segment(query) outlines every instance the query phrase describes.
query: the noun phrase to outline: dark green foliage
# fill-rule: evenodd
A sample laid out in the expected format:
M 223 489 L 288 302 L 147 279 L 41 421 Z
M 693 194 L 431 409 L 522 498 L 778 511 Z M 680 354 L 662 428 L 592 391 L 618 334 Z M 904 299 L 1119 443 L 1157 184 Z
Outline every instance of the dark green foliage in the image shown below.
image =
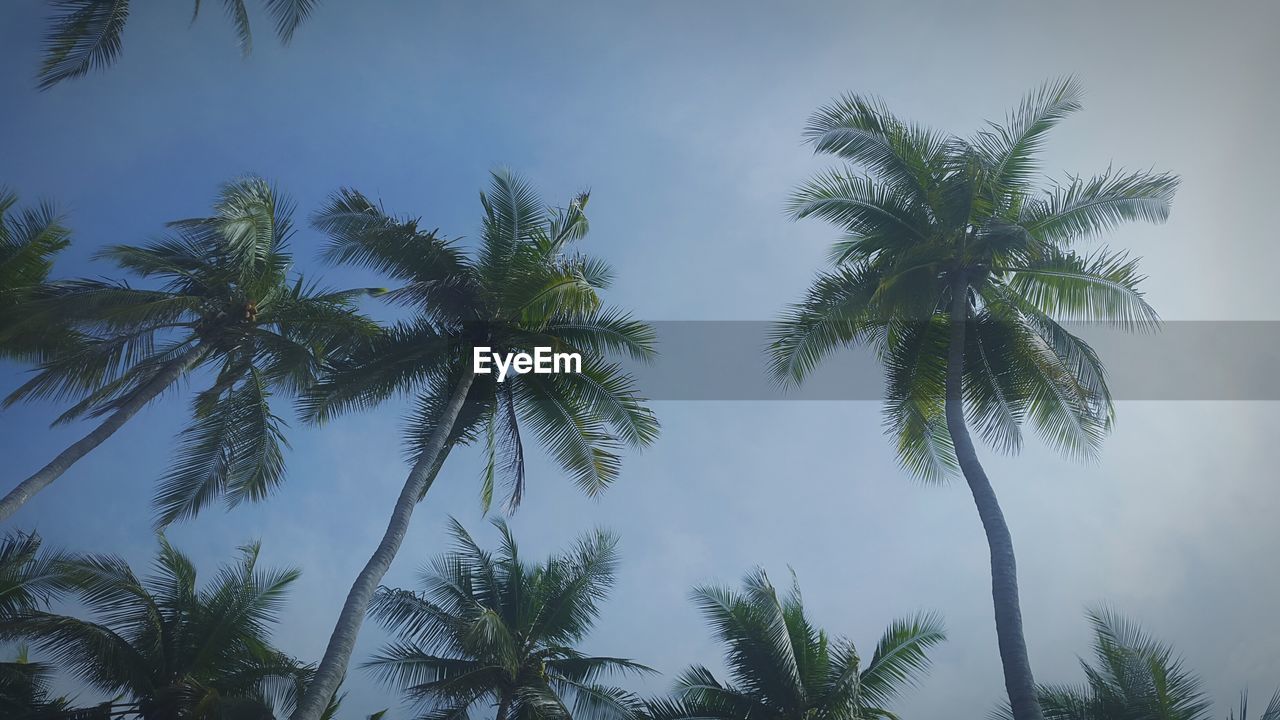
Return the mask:
M 29 304 L 51 292 L 48 280 L 55 256 L 69 244 L 69 232 L 54 207 L 48 202 L 17 210 L 17 195 L 0 187 L 0 358 L 39 362 L 75 346 L 75 335 L 61 323 L 53 322 L 48 318 L 33 318 L 29 311 Z
M 59 552 L 42 550 L 42 540 L 38 535 L 18 532 L 9 532 L 0 541 L 0 622 L 19 614 L 43 608 L 69 591 L 73 586 L 66 572 L 66 556 Z
M 351 358 L 334 363 L 305 403 L 311 417 L 319 422 L 348 410 L 369 408 L 398 392 L 418 395 L 409 433 L 414 457 L 435 429 L 444 405 L 461 378 L 472 371 L 472 347 L 489 346 L 496 352 L 532 352 L 537 345 L 583 356 L 582 374 L 513 375 L 500 384 L 494 374 L 475 376 L 460 418 L 450 429 L 449 446 L 483 439 L 489 460 L 483 479 L 482 496 L 486 509 L 492 501 L 499 477 L 508 480 L 507 507 L 517 507 L 525 488 L 523 427 L 527 427 L 587 494 L 599 493 L 619 475 L 621 446 L 643 447 L 656 439 L 659 424 L 638 395 L 632 378 L 606 357 L 619 353 L 645 361 L 653 356 L 653 329 L 617 310 L 602 307 L 598 291 L 608 286 L 611 272 L 602 261 L 572 251 L 570 245 L 587 235 L 585 192 L 562 209 L 546 209 L 527 182 L 506 171 L 494 173 L 490 190 L 480 196 L 485 213 L 483 235 L 473 257 L 456 243 L 420 228 L 417 219 L 394 217 L 355 190 L 340 190 L 313 221 L 333 239 L 325 254 L 334 262 L 351 263 L 382 272 L 400 284 L 381 297 L 412 310 L 416 316 L 395 326 Z
M 455 549 L 434 561 L 425 573 L 422 592 L 380 588 L 370 613 L 398 637 L 365 665 L 381 679 L 399 687 L 423 710 L 422 718 L 461 720 L 495 707 L 499 720 L 635 720 L 642 717 L 643 705 L 633 694 L 617 687 L 600 684 L 599 679 L 610 673 L 651 673 L 647 667 L 623 658 L 585 656 L 573 647 L 587 635 L 613 582 L 617 561 L 614 537 L 602 531 L 580 538 L 572 551 L 533 565 L 522 560 L 506 523 L 495 521 L 503 540 L 496 554 L 482 549 L 456 521 L 451 523 Z
M 756 570 L 746 576 L 740 592 L 717 586 L 696 587 L 692 596 L 724 648 L 730 682 L 719 681 L 707 667 L 693 665 L 678 678 L 673 699 L 650 702 L 650 713 L 654 720 L 744 720 L 767 717 L 776 720 L 857 720 L 895 717 L 887 708 L 903 690 L 917 682 L 929 666 L 928 650 L 946 639 L 939 617 L 927 613 L 895 621 L 883 634 L 869 662 L 864 667 L 852 642 L 843 638 L 832 638 L 809 622 L 797 584 L 781 597 L 762 570 Z
M 366 291 L 328 291 L 293 274 L 286 241 L 291 233 L 291 208 L 265 180 L 249 178 L 225 185 L 210 217 L 173 221 L 168 234 L 147 244 L 109 246 L 99 256 L 154 287 L 145 290 L 123 281 L 80 280 L 61 282 L 49 296 L 25 306 L 34 317 L 68 320 L 84 335 L 78 346 L 48 359 L 31 379 L 6 399 L 6 404 L 22 399 L 75 400 L 59 421 L 107 415 L 147 391 L 153 380 L 193 347 L 198 360 L 183 372 L 189 376 L 202 366 L 216 373 L 210 385 L 193 398 L 193 423 L 183 432 L 177 457 L 162 481 L 156 500 L 159 525 L 194 516 L 206 505 L 221 500 L 230 506 L 264 498 L 283 480 L 283 422 L 272 411 L 268 400 L 277 392 L 296 394 L 313 384 L 328 357 L 369 340 L 379 329 L 355 311 L 355 299 Z
M 93 70 L 105 69 L 117 61 L 122 50 L 122 37 L 130 12 L 130 0 L 49 0 L 55 11 L 44 40 L 45 54 L 39 73 L 39 88 L 46 90 L 65 80 L 81 77 Z M 275 29 L 282 42 L 288 43 L 298 27 L 319 4 L 319 0 L 263 0 L 263 4 L 275 23 Z M 248 54 L 252 48 L 251 22 L 245 0 L 222 0 L 226 13 L 234 26 L 242 52 Z M 193 0 L 192 23 L 196 20 L 201 9 L 201 0 Z
M 195 720 L 263 720 L 292 705 L 310 674 L 309 668 L 271 647 L 269 632 L 282 606 L 286 589 L 298 576 L 297 570 L 264 570 L 257 567 L 258 546 L 244 547 L 239 561 L 221 568 L 210 584 L 197 588 L 196 571 L 189 559 L 162 539 L 151 577 L 141 581 L 123 560 L 113 556 L 97 555 L 62 559 L 59 565 L 75 596 L 90 613 L 91 619 L 60 615 L 32 606 L 0 619 L 0 639 L 27 641 L 49 658 L 52 665 L 76 677 L 94 690 L 113 696 L 112 711 L 126 710 L 145 720 L 180 717 Z

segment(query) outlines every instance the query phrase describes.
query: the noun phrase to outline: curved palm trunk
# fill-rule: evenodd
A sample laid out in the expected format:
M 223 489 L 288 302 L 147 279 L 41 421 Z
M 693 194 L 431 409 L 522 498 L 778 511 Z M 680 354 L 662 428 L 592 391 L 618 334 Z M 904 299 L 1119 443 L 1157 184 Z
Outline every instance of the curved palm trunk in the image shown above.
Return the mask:
M 290 720 L 319 720 L 346 672 L 355 643 L 373 595 L 398 552 L 407 532 L 412 513 L 433 480 L 440 466 L 446 443 L 464 403 L 474 376 L 468 373 L 460 380 L 448 402 L 439 423 L 412 469 L 397 500 L 385 533 L 377 548 L 357 577 L 346 599 L 319 666 Z
M 950 335 L 945 396 L 945 418 L 960 467 L 970 489 L 986 534 L 990 553 L 992 592 L 998 642 L 1006 688 L 1014 720 L 1042 720 L 1022 626 L 1015 557 L 1012 539 L 997 498 L 985 472 L 979 461 L 965 423 L 963 407 L 962 384 L 966 327 L 968 316 L 967 281 L 961 274 L 952 282 L 952 304 L 950 316 Z
M 156 377 L 139 389 L 133 398 L 126 403 L 88 434 L 68 447 L 37 472 L 23 481 L 0 500 L 0 522 L 7 520 L 37 493 L 55 481 L 74 464 L 102 443 L 112 435 L 147 404 L 175 382 L 204 356 L 206 349 L 200 345 L 195 345 L 180 356 L 169 362 Z

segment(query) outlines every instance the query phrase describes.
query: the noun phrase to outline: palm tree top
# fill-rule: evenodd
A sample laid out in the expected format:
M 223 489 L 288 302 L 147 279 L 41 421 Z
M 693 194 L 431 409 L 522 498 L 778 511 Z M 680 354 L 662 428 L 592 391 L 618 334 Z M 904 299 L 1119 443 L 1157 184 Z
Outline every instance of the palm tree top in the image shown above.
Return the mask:
M 507 508 L 515 509 L 523 496 L 525 439 L 521 428 L 528 426 L 578 485 L 592 495 L 606 488 L 620 473 L 622 446 L 645 447 L 656 439 L 659 425 L 621 365 L 609 358 L 620 355 L 647 362 L 655 356 L 653 328 L 603 303 L 599 293 L 612 282 L 609 265 L 572 247 L 586 236 L 588 193 L 577 194 L 564 208 L 546 207 L 528 182 L 509 170 L 496 170 L 481 197 L 483 228 L 479 241 L 469 249 L 433 230 L 424 230 L 418 218 L 393 215 L 354 189 L 341 189 L 314 218 L 314 224 L 332 238 L 324 253 L 332 262 L 349 263 L 378 271 L 398 283 L 380 297 L 413 310 L 413 317 L 396 324 L 364 350 L 331 365 L 327 374 L 303 402 L 309 418 L 320 422 L 346 411 L 370 408 L 398 393 L 417 395 L 417 407 L 410 424 L 410 452 L 416 455 L 437 425 L 443 406 L 462 377 L 472 375 L 472 347 L 489 346 L 496 352 L 530 352 L 538 346 L 582 354 L 583 373 L 513 376 L 500 383 L 495 375 L 474 375 L 461 415 L 450 432 L 449 446 L 483 440 L 489 458 L 481 496 L 487 509 L 499 478 L 508 479 Z
M 162 236 L 140 245 L 110 245 L 97 254 L 147 285 L 91 279 L 60 281 L 45 298 L 28 304 L 35 316 L 66 320 L 84 335 L 81 343 L 48 359 L 5 403 L 36 399 L 74 401 L 56 422 L 106 415 L 160 392 L 154 384 L 177 364 L 183 377 L 207 367 L 213 379 L 192 400 L 193 422 L 182 434 L 179 452 L 157 495 L 158 525 L 193 516 L 211 501 L 224 500 L 229 506 L 265 498 L 283 480 L 283 421 L 271 410 L 270 399 L 276 393 L 300 394 L 315 382 L 327 360 L 378 332 L 378 326 L 357 312 L 354 301 L 369 290 L 333 291 L 294 273 L 287 243 L 293 232 L 291 202 L 270 183 L 258 177 L 246 177 L 222 185 L 210 216 L 172 221 Z
M 870 662 L 863 666 L 853 643 L 843 637 L 834 638 L 812 624 L 807 616 L 796 578 L 787 594 L 779 594 L 764 571 L 756 568 L 745 576 L 740 591 L 717 585 L 697 586 L 691 595 L 725 650 L 724 660 L 731 680 L 723 683 L 706 667 L 694 665 L 679 675 L 673 699 L 651 702 L 651 714 L 658 720 L 743 720 L 763 717 L 790 720 L 821 718 L 840 720 L 896 717 L 887 709 L 903 690 L 919 681 L 929 666 L 928 651 L 946 638 L 939 616 L 928 612 L 895 621 L 881 636 Z
M 579 539 L 571 550 L 539 562 L 524 561 L 510 529 L 500 518 L 492 521 L 502 538 L 496 552 L 484 550 L 456 520 L 449 521 L 454 549 L 434 560 L 422 574 L 422 592 L 380 588 L 370 613 L 398 638 L 365 665 L 384 681 L 400 687 L 432 718 L 464 718 L 485 704 L 498 708 L 499 720 L 538 718 L 636 720 L 642 705 L 632 693 L 598 683 L 608 673 L 651 673 L 652 669 L 625 658 L 587 656 L 573 647 L 588 634 L 612 585 L 617 568 L 616 537 L 600 529 Z
M 194 563 L 162 537 L 150 576 L 140 579 L 123 559 L 108 555 L 85 555 L 66 559 L 64 567 L 75 594 L 93 619 L 84 619 L 33 609 L 13 615 L 0 624 L 0 638 L 28 640 L 57 666 L 98 691 L 124 696 L 132 709 L 143 717 L 182 716 L 203 708 L 197 716 L 223 712 L 229 717 L 260 717 L 265 709 L 288 707 L 300 693 L 311 670 L 270 645 L 270 628 L 278 619 L 288 588 L 300 574 L 295 568 L 265 569 L 259 567 L 259 546 L 255 543 L 241 548 L 239 561 L 223 566 L 210 581 L 200 588 Z
M 1029 421 L 1051 445 L 1074 457 L 1090 457 L 1112 424 L 1113 408 L 1102 365 L 1091 347 L 1065 327 L 1072 322 L 1097 322 L 1129 330 L 1152 331 L 1159 318 L 1141 293 L 1137 259 L 1102 247 L 1083 253 L 1075 246 L 1132 221 L 1165 221 L 1179 179 L 1166 173 L 1108 170 L 1096 177 L 1043 182 L 1038 156 L 1052 128 L 1081 107 L 1079 84 L 1065 77 L 1031 92 L 1003 123 L 993 123 L 967 139 L 900 121 L 880 100 L 849 94 L 815 112 L 805 131 L 816 152 L 837 156 L 847 165 L 818 174 L 795 191 L 788 206 L 793 218 L 825 218 L 845 231 L 831 251 L 832 268 L 819 276 L 803 299 L 786 311 L 772 333 L 771 372 L 784 384 L 799 384 L 838 347 L 866 344 L 875 349 L 888 371 L 886 426 L 898 436 L 900 461 L 915 476 L 936 480 L 955 474 L 955 457 L 943 418 L 948 316 L 952 303 L 961 303 L 968 319 L 963 380 L 966 411 L 980 434 L 997 449 L 1013 452 L 1021 447 L 1023 422 Z
M 1201 679 L 1169 645 L 1154 638 L 1133 621 L 1107 607 L 1088 609 L 1086 616 L 1093 632 L 1092 657 L 1079 659 L 1085 681 L 1071 685 L 1040 685 L 1038 693 L 1045 720 L 1118 720 L 1122 718 L 1139 718 L 1155 720 L 1210 720 L 1214 715 L 1209 697 Z M 1263 709 L 1261 720 L 1280 719 L 1280 694 L 1278 690 Z M 1230 720 L 1249 720 L 1248 695 L 1242 694 L 1240 707 L 1227 715 Z M 1006 705 L 992 713 L 993 720 L 1007 720 L 1011 715 Z

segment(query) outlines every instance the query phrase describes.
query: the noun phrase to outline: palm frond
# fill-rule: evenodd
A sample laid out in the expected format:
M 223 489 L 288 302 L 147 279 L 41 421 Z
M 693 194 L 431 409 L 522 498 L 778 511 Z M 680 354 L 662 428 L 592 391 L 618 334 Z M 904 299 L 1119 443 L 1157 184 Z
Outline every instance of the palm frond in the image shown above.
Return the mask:
M 863 703 L 871 706 L 886 707 L 906 688 L 917 684 L 929 666 L 928 651 L 946 640 L 946 635 L 940 616 L 933 613 L 920 613 L 909 617 L 896 620 L 885 630 L 878 643 L 870 661 L 861 673 L 860 691 Z
M 891 185 L 924 208 L 931 204 L 936 182 L 932 172 L 937 158 L 945 146 L 945 137 L 920 127 L 907 124 L 895 117 L 880 100 L 858 95 L 846 95 L 814 112 L 804 131 L 805 139 L 814 145 L 816 152 L 832 153 L 866 169 L 883 182 Z
M 300 24 L 305 21 L 319 4 L 319 0 L 264 0 L 267 10 L 275 20 L 277 34 L 285 44 L 289 43 Z
M 236 30 L 237 38 L 242 54 L 246 56 L 252 52 L 252 36 L 248 11 L 244 0 L 224 0 L 224 7 Z
M 799 384 L 827 357 L 839 349 L 869 339 L 884 320 L 873 302 L 881 282 L 880 274 L 866 262 L 857 265 L 841 267 L 819 276 L 802 301 L 788 308 L 769 331 L 770 370 L 775 379 L 789 385 Z
M 871 178 L 837 171 L 830 171 L 816 176 L 795 190 L 788 202 L 787 211 L 796 219 L 815 217 L 826 220 L 857 236 L 898 237 L 922 240 L 926 237 L 928 221 L 919 208 L 907 202 L 900 193 L 875 181 Z
M 573 718 L 583 718 L 583 720 L 638 720 L 646 717 L 643 703 L 635 693 L 621 688 L 592 683 L 582 682 L 559 677 L 550 683 L 562 696 L 566 695 L 572 697 L 571 708 Z
M 547 222 L 547 215 L 539 197 L 530 183 L 510 170 L 503 169 L 492 172 L 489 190 L 481 194 L 481 202 L 485 212 L 484 230 L 480 264 L 495 281 L 502 280 L 495 274 L 501 272 L 510 256 L 517 248 L 526 243 L 535 243 Z
M 386 294 L 388 299 L 410 303 L 428 312 L 438 304 L 456 310 L 468 293 L 469 267 L 467 260 L 454 242 L 437 235 L 436 231 L 424 232 L 418 228 L 418 220 L 394 217 L 355 189 L 345 188 L 331 196 L 327 204 L 312 217 L 312 224 L 330 237 L 330 242 L 324 252 L 325 260 L 335 263 L 349 263 L 375 270 L 397 280 L 407 281 L 408 285 Z
M 944 411 L 946 361 L 949 338 L 948 326 L 944 318 L 935 317 L 927 321 L 894 323 L 888 327 L 880 351 L 887 375 L 884 420 L 886 431 L 896 436 L 899 461 L 914 477 L 926 482 L 941 482 L 956 475 L 958 466 L 951 437 L 947 428 Z
M 1150 330 L 1159 323 L 1158 315 L 1146 301 L 1138 287 L 1144 278 L 1137 270 L 1138 259 L 1121 252 L 1112 252 L 1102 249 L 1084 257 L 1073 252 L 1052 250 L 1043 257 L 1010 269 L 1009 288 L 1045 314 L 1060 321 L 1087 321 L 1111 324 L 1126 330 Z
M 129 0 L 55 0 L 51 3 L 57 12 L 50 20 L 50 29 L 44 40 L 44 56 L 38 76 L 39 89 L 46 90 L 63 81 L 83 76 L 94 69 L 104 69 L 117 61 L 121 48 L 121 37 L 129 12 Z
M 186 429 L 173 466 L 162 480 L 154 502 L 157 512 L 157 527 L 163 527 L 177 520 L 192 518 L 210 503 L 222 500 L 230 507 L 249 501 L 260 501 L 284 480 L 283 446 L 287 446 L 280 419 L 271 412 L 269 401 L 270 393 L 259 373 L 251 367 L 240 380 L 240 385 L 213 404 L 210 412 L 196 417 L 193 424 Z
M 397 393 L 412 392 L 448 370 L 446 357 L 459 352 L 458 341 L 427 322 L 403 322 L 386 329 L 384 333 L 354 347 L 348 356 L 334 359 L 319 382 L 309 388 L 300 403 L 304 416 L 314 422 L 323 422 L 341 413 L 372 407 Z
M 47 607 L 49 603 L 61 597 L 74 586 L 65 568 L 67 556 L 58 551 L 42 550 L 42 540 L 37 534 L 12 531 L 5 534 L 0 541 L 0 623 L 5 618 Z
M 259 268 L 274 254 L 279 254 L 292 232 L 292 203 L 275 187 L 263 179 L 250 176 L 224 184 L 215 205 L 216 215 L 213 219 L 226 253 L 233 264 L 245 271 Z M 243 9 L 243 0 L 228 0 L 229 5 Z
M 656 357 L 656 334 L 651 324 L 636 320 L 627 312 L 613 308 L 600 308 L 592 312 L 559 316 L 549 321 L 542 330 L 543 336 L 547 340 L 543 345 L 556 349 L 553 341 L 600 356 L 621 355 L 647 363 Z
M 1067 246 L 1075 240 L 1107 232 L 1125 222 L 1142 221 L 1158 223 L 1167 219 L 1179 179 L 1173 175 L 1148 172 L 1127 173 L 1110 170 L 1091 179 L 1073 178 L 1064 185 L 1055 186 L 1045 197 L 1030 199 L 1023 208 L 1019 222 L 1033 236 L 1045 242 Z
M 1044 84 L 1026 96 L 1019 107 L 1008 115 L 1004 124 L 988 123 L 988 128 L 979 133 L 974 143 L 988 166 L 995 192 L 1001 194 L 1025 188 L 1040 170 L 1035 156 L 1042 150 L 1047 133 L 1063 119 L 1081 108 L 1081 88 L 1073 77 L 1065 77 Z
M 600 417 L 573 402 L 573 395 L 566 394 L 562 376 L 526 374 L 514 383 L 516 396 L 520 400 L 521 419 L 531 426 L 537 438 L 548 450 L 574 483 L 586 493 L 593 496 L 603 491 L 618 477 L 621 465 L 621 442 Z

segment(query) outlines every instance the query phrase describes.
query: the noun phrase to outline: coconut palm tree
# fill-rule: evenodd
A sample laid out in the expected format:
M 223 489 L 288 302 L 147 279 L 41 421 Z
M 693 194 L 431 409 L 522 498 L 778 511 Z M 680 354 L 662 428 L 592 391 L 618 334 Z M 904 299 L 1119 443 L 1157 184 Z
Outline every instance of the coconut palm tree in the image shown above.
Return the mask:
M 424 711 L 423 718 L 465 718 L 483 707 L 493 708 L 496 720 L 568 719 L 589 720 L 633 720 L 643 715 L 643 703 L 628 690 L 599 684 L 598 679 L 607 673 L 648 673 L 651 669 L 623 658 L 586 656 L 573 647 L 583 640 L 599 615 L 599 606 L 612 586 L 617 565 L 616 538 L 602 530 L 580 538 L 572 551 L 534 564 L 522 559 L 508 526 L 500 520 L 494 522 L 502 537 L 497 553 L 483 550 L 455 519 L 450 522 L 455 549 L 435 560 L 425 572 L 422 591 L 379 588 L 370 613 L 398 638 L 364 665 L 381 679 L 398 687 Z
M 741 592 L 714 585 L 696 587 L 692 597 L 725 648 L 725 662 L 731 682 L 721 682 L 708 668 L 695 664 L 678 676 L 674 698 L 649 703 L 653 720 L 746 720 L 750 718 L 853 720 L 897 717 L 887 709 L 902 690 L 918 681 L 929 666 L 928 650 L 946 639 L 939 617 L 926 613 L 895 621 L 882 635 L 869 662 L 864 666 L 852 642 L 840 637 L 832 638 L 809 622 L 797 583 L 781 598 L 765 573 L 758 569 L 746 575 Z
M 72 674 L 97 691 L 118 696 L 111 706 L 112 715 L 129 714 L 145 720 L 193 719 L 262 720 L 288 708 L 308 678 L 310 669 L 270 646 L 269 631 L 283 603 L 287 588 L 298 576 L 296 569 L 266 570 L 258 568 L 258 545 L 244 546 L 239 561 L 223 566 L 212 582 L 197 588 L 196 570 L 189 559 L 162 539 L 151 577 L 141 581 L 121 558 L 103 555 L 79 557 L 66 562 L 79 599 L 94 617 L 88 620 L 31 609 L 0 621 L 0 638 L 26 640 L 49 655 L 53 665 Z
M 1141 294 L 1136 259 L 1102 248 L 1080 254 L 1074 245 L 1131 220 L 1164 221 L 1178 182 L 1172 175 L 1111 170 L 1091 179 L 1074 178 L 1038 189 L 1036 156 L 1051 128 L 1080 107 L 1078 85 L 1070 79 L 1047 84 L 1029 95 L 1008 118 L 968 139 L 943 135 L 897 119 L 877 100 L 849 95 L 815 113 L 805 133 L 817 151 L 844 158 L 850 166 L 819 175 L 795 191 L 789 210 L 795 218 L 819 217 L 838 224 L 847 233 L 831 251 L 832 269 L 820 275 L 802 301 L 788 309 L 773 331 L 772 370 L 785 383 L 799 384 L 827 355 L 844 346 L 866 345 L 875 349 L 887 370 L 886 428 L 896 436 L 899 459 L 911 474 L 927 480 L 941 480 L 961 471 L 970 488 L 989 543 L 996 629 L 1006 685 L 1017 720 L 1040 718 L 1022 627 L 1013 543 L 994 491 L 976 453 L 967 422 L 996 449 L 1015 453 L 1022 443 L 1021 426 L 1028 420 L 1048 443 L 1076 458 L 1092 454 L 1112 424 L 1112 404 L 1100 360 L 1089 345 L 1063 325 L 1067 321 L 1096 321 L 1131 330 L 1151 330 L 1158 318 Z
M 1081 659 L 1080 663 L 1085 675 L 1084 683 L 1076 685 L 1041 685 L 1038 691 L 1046 720 L 1208 720 L 1213 717 L 1211 705 L 1200 678 L 1184 664 L 1169 646 L 1150 637 L 1136 624 L 1106 609 L 1090 610 L 1087 615 L 1094 632 L 1093 661 Z M 1277 692 L 1262 712 L 1261 720 L 1280 720 L 1280 692 Z M 1238 714 L 1233 710 L 1227 720 L 1247 720 L 1249 713 L 1247 695 L 1242 695 Z M 1006 706 L 994 713 L 996 719 L 1013 717 Z
M 63 81 L 83 76 L 94 69 L 105 69 L 117 61 L 122 49 L 122 36 L 130 11 L 130 0 L 50 0 L 57 9 L 44 39 L 45 54 L 38 76 L 40 90 L 46 90 Z M 319 4 L 319 0 L 263 0 L 263 5 L 274 21 L 276 33 L 284 44 L 289 43 L 296 29 Z M 223 0 L 224 7 L 235 27 L 242 53 L 248 55 L 252 48 L 251 22 L 245 0 Z M 201 6 L 201 0 L 193 0 L 192 24 L 197 20 Z
M 47 202 L 16 210 L 18 198 L 13 192 L 0 187 L 0 358 L 39 362 L 73 346 L 75 336 L 59 323 L 51 323 L 46 319 L 36 323 L 26 311 L 32 301 L 48 292 L 47 278 L 52 267 L 54 256 L 69 244 L 69 232 L 54 207 Z
M 37 317 L 67 318 L 88 335 L 74 351 L 60 353 L 42 365 L 35 376 L 6 399 L 6 404 L 23 399 L 74 399 L 79 401 L 57 420 L 63 423 L 82 416 L 105 418 L 100 424 L 0 499 L 1 522 L 122 426 L 151 401 L 203 367 L 216 371 L 211 384 L 193 398 L 193 422 L 182 432 L 176 459 L 162 481 L 156 500 L 159 524 L 194 515 L 207 504 L 223 499 L 228 505 L 263 499 L 284 479 L 282 421 L 273 413 L 269 399 L 277 392 L 297 393 L 313 382 L 326 356 L 378 331 L 377 326 L 354 311 L 353 300 L 363 291 L 329 292 L 291 274 L 287 240 L 291 233 L 291 207 L 265 180 L 250 178 L 224 185 L 211 217 L 170 222 L 170 234 L 145 245 L 113 245 L 99 254 L 125 271 L 161 284 L 153 290 L 98 280 L 62 281 L 54 297 L 32 304 Z
M 602 307 L 598 291 L 607 286 L 611 275 L 606 263 L 571 251 L 570 245 L 587 234 L 586 194 L 578 196 L 564 209 L 545 209 L 529 184 L 507 171 L 493 173 L 491 189 L 480 197 L 485 214 L 482 236 L 472 258 L 455 243 L 420 228 L 417 219 L 393 217 L 355 190 L 341 190 L 314 220 L 332 238 L 327 257 L 384 272 L 401 285 L 383 296 L 415 313 L 349 359 L 339 360 L 310 394 L 309 413 L 319 422 L 345 410 L 370 407 L 398 392 L 415 392 L 418 404 L 408 428 L 412 465 L 379 545 L 350 590 L 313 682 L 293 719 L 317 720 L 341 679 L 371 599 L 401 545 L 414 511 L 454 445 L 483 439 L 489 460 L 480 492 L 487 509 L 499 477 L 507 478 L 507 507 L 519 505 L 525 484 L 523 425 L 529 427 L 576 484 L 589 494 L 599 493 L 619 476 L 622 446 L 645 447 L 657 437 L 658 424 L 619 365 L 605 358 L 618 352 L 643 360 L 652 356 L 653 330 L 623 313 Z M 537 346 L 581 355 L 581 372 L 565 374 L 513 374 L 509 377 L 473 373 L 473 348 L 490 347 L 495 352 L 533 352 Z

